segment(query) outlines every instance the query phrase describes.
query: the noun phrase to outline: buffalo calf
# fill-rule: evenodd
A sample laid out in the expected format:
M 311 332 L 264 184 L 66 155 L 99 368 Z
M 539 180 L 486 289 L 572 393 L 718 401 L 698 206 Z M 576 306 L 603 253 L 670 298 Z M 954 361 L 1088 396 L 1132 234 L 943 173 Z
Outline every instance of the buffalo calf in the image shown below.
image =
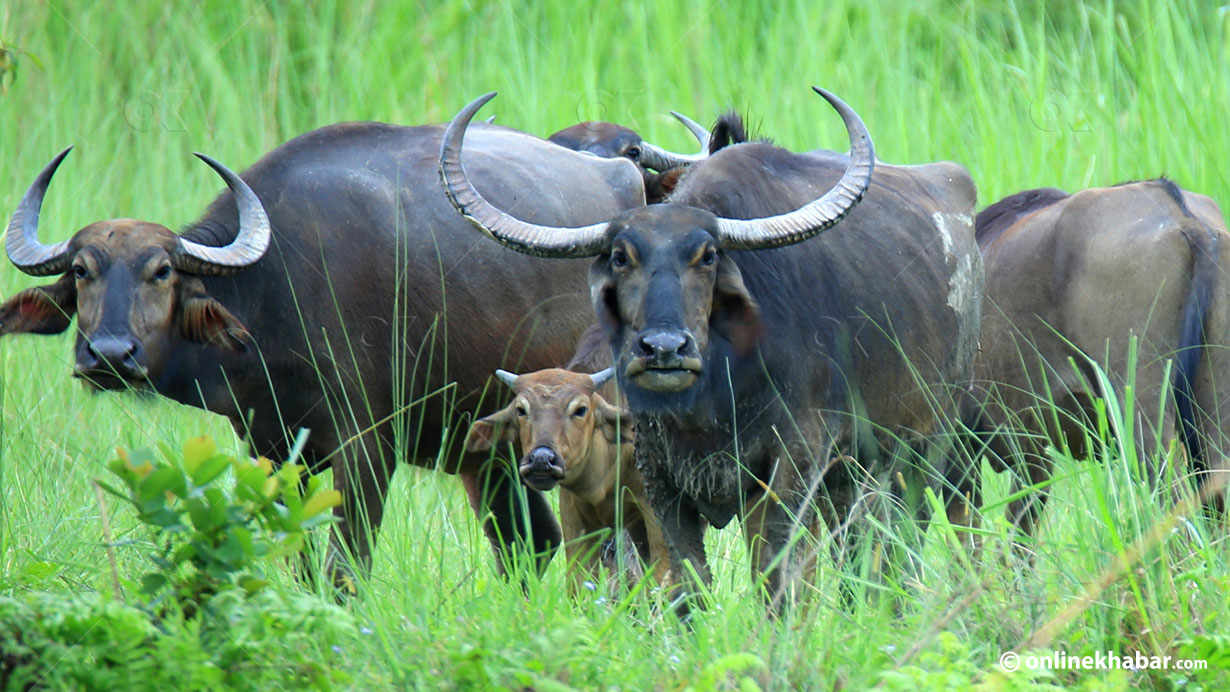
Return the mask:
M 486 451 L 497 441 L 519 440 L 523 455 L 518 463 L 521 480 L 532 489 L 547 492 L 558 485 L 561 489 L 560 511 L 573 585 L 596 578 L 601 557 L 603 535 L 609 532 L 627 531 L 641 559 L 652 566 L 661 582 L 670 562 L 660 528 L 652 513 L 634 459 L 630 414 L 607 401 L 598 389 L 614 375 L 610 368 L 592 376 L 555 368 L 518 375 L 501 370 L 496 374 L 516 395 L 509 406 L 474 423 L 467 438 L 467 452 Z

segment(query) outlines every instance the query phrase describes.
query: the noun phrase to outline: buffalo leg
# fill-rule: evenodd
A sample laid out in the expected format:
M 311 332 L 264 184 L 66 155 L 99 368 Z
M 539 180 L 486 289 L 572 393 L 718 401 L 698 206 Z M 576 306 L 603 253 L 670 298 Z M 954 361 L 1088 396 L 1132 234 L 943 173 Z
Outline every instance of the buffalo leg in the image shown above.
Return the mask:
M 818 499 L 818 510 L 829 530 L 831 558 L 838 571 L 847 575 L 839 581 L 840 603 L 847 609 L 852 609 L 859 598 L 859 592 L 854 583 L 856 579 L 866 581 L 875 564 L 867 574 L 860 574 L 858 557 L 864 554 L 863 550 L 871 548 L 870 522 L 864 516 L 869 510 L 868 506 L 872 498 L 855 475 L 858 462 L 848 456 L 831 467 L 826 475 L 824 491 Z
M 637 421 L 636 430 L 635 461 L 653 514 L 657 517 L 669 557 L 673 587 L 671 593 L 676 595 L 674 609 L 681 620 L 688 621 L 692 601 L 712 581 L 706 559 L 703 542 L 705 526 L 696 507 L 683 494 L 673 481 L 669 469 L 671 463 L 683 463 L 678 459 L 673 459 L 668 445 L 656 423 L 642 418 Z
M 570 493 L 562 492 L 559 502 L 565 549 L 568 560 L 569 588 L 574 597 L 579 594 L 582 583 L 586 581 L 596 584 L 602 559 L 604 533 L 601 527 L 588 525 L 581 517 L 577 507 L 577 499 Z
M 696 508 L 684 500 L 679 490 L 674 488 L 663 474 L 664 470 L 652 462 L 643 464 L 639 445 L 637 451 L 638 466 L 653 510 L 658 519 L 670 562 L 671 580 L 678 587 L 671 592 L 677 594 L 675 611 L 682 620 L 687 620 L 691 610 L 691 602 L 702 589 L 710 584 L 711 576 L 706 560 L 703 542 L 704 525 Z M 695 574 L 696 583 L 692 577 L 693 570 Z
M 335 529 L 335 540 L 339 535 L 343 545 L 331 544 L 327 566 L 334 577 L 335 584 L 352 590 L 354 585 L 345 583 L 348 576 L 340 562 L 342 551 L 348 552 L 361 572 L 366 573 L 371 570 L 372 548 L 382 520 L 389 486 L 396 462 L 393 457 L 373 435 L 367 435 L 356 450 L 343 450 L 334 460 L 334 486 L 342 497 L 342 504 L 334 511 L 340 520 Z
M 796 465 L 793 460 L 809 453 L 804 449 L 796 449 L 793 455 L 782 455 L 790 460 L 779 466 L 772 480 L 773 493 L 759 493 L 742 514 L 744 534 L 750 556 L 753 583 L 764 585 L 770 613 L 779 614 L 786 603 L 794 600 L 793 588 L 800 578 L 813 582 L 817 564 L 819 515 L 816 509 L 820 484 L 819 471 L 814 463 Z
M 704 528 L 697 510 L 678 501 L 663 507 L 659 516 L 670 559 L 673 581 L 679 588 L 675 590 L 677 604 L 676 611 L 680 618 L 686 621 L 690 614 L 691 602 L 696 600 L 698 594 L 711 583 L 711 575 L 706 560 L 703 543 Z M 695 582 L 691 575 L 695 571 Z
M 536 573 L 541 576 L 561 543 L 562 535 L 560 525 L 545 496 L 539 491 L 524 487 L 509 471 L 507 464 L 495 463 L 476 474 L 462 474 L 462 480 L 471 505 L 480 520 L 495 556 L 499 573 L 508 577 L 509 566 L 517 561 L 514 556 L 529 553 Z
M 764 586 L 764 593 L 771 614 L 779 614 L 792 595 L 791 589 L 800 577 L 809 580 L 814 579 L 817 557 L 815 548 L 807 543 L 809 537 L 815 538 L 815 513 L 805 507 L 796 510 L 801 516 L 792 516 L 781 503 L 772 501 L 766 496 L 761 496 L 747 511 L 742 518 L 745 539 L 751 560 L 750 566 L 753 582 Z M 797 534 L 804 531 L 806 536 L 795 540 Z

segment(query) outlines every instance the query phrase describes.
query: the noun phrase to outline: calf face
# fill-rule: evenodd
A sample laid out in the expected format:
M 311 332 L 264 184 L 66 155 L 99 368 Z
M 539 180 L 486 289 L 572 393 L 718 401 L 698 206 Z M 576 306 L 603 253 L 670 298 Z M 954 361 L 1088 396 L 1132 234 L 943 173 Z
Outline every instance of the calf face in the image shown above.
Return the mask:
M 505 408 L 474 423 L 467 438 L 467 450 L 472 452 L 488 450 L 496 440 L 512 441 L 519 438 L 523 455 L 518 463 L 520 476 L 529 487 L 548 492 L 558 484 L 570 485 L 587 475 L 594 444 L 610 444 L 631 439 L 631 419 L 628 413 L 609 403 L 596 391 L 612 376 L 610 369 L 591 376 L 555 368 L 519 375 L 497 370 L 497 376 L 515 392 L 514 400 Z

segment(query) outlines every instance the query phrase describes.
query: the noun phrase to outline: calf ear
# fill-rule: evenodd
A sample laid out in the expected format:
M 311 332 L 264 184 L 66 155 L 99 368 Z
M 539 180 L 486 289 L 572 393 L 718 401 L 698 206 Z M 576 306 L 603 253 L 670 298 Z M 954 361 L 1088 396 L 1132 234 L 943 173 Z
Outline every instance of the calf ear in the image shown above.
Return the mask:
M 68 328 L 76 311 L 76 294 L 75 281 L 68 273 L 52 284 L 26 289 L 0 305 L 0 336 L 12 333 L 59 334 Z
M 466 452 L 477 452 L 489 450 L 496 441 L 511 441 L 515 439 L 516 433 L 516 428 L 514 424 L 515 416 L 512 404 L 502 410 L 474 422 L 469 431 L 466 442 Z
M 601 429 L 608 442 L 615 443 L 617 439 L 621 443 L 631 443 L 634 437 L 632 415 L 628 410 L 617 407 L 609 403 L 599 393 L 592 394 L 593 412 L 595 420 L 595 427 Z
M 189 341 L 218 347 L 226 350 L 240 351 L 245 349 L 250 336 L 245 326 L 223 306 L 205 292 L 203 287 L 196 278 L 185 281 L 178 312 L 178 325 L 182 335 Z
M 728 257 L 723 257 L 719 265 L 711 314 L 711 328 L 731 342 L 739 357 L 748 356 L 762 334 L 762 326 L 759 316 L 759 308 L 745 286 L 738 268 Z

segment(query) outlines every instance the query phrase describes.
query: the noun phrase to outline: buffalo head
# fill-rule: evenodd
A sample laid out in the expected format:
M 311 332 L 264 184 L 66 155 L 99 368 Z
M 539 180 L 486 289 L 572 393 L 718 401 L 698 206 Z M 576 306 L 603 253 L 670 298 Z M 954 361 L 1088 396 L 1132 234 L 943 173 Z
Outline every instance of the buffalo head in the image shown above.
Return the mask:
M 688 155 L 671 152 L 644 141 L 638 133 L 626 127 L 614 123 L 595 121 L 584 122 L 559 131 L 549 137 L 549 141 L 576 151 L 586 152 L 605 158 L 627 158 L 636 163 L 643 176 L 647 203 L 660 203 L 672 192 L 679 177 L 688 166 L 708 156 L 710 135 L 702 126 L 682 114 L 672 111 L 672 115 L 682 123 L 696 137 L 701 147 L 699 154 Z
M 38 217 L 48 185 L 70 148 L 60 153 L 41 172 L 22 199 L 9 224 L 6 239 L 7 256 L 18 269 L 33 276 L 62 275 L 52 284 L 25 290 L 0 305 L 0 336 L 11 333 L 57 334 L 68 328 L 75 313 L 78 319 L 75 374 L 97 389 L 115 389 L 147 385 L 156 380 L 178 343 L 185 341 L 231 350 L 243 349 L 247 331 L 227 309 L 207 294 L 200 277 L 229 275 L 259 260 L 270 244 L 271 228 L 260 201 L 240 177 L 212 158 L 196 154 L 220 175 L 237 198 L 241 228 L 233 241 L 225 246 L 205 246 L 180 237 L 163 225 L 128 219 L 115 219 L 90 223 L 66 241 L 50 246 L 38 242 Z
M 860 201 L 870 183 L 875 158 L 870 137 L 858 115 L 836 96 L 815 88 L 841 114 L 850 136 L 851 152 L 845 174 L 822 197 L 794 211 L 772 217 L 746 220 L 721 218 L 705 210 L 670 203 L 629 210 L 606 222 L 579 228 L 555 228 L 526 223 L 488 204 L 469 183 L 459 158 L 466 125 L 478 109 L 495 94 L 489 94 L 468 105 L 450 124 L 441 146 L 441 178 L 455 207 L 481 230 L 502 244 L 524 253 L 546 257 L 597 257 L 589 275 L 595 311 L 611 335 L 617 371 L 635 410 L 651 407 L 644 394 L 668 395 L 688 391 L 703 375 L 714 338 L 722 338 L 736 354 L 748 352 L 755 344 L 759 333 L 758 309 L 728 251 L 773 248 L 802 242 L 835 225 Z M 738 174 L 761 175 L 757 170 Z
M 557 485 L 584 475 L 596 432 L 600 433 L 608 444 L 631 439 L 630 414 L 607 402 L 597 390 L 613 376 L 611 368 L 592 375 L 556 369 L 550 369 L 519 375 L 501 370 L 496 371 L 497 377 L 514 391 L 515 398 L 509 406 L 474 423 L 467 437 L 467 450 L 472 452 L 488 450 L 496 439 L 510 441 L 519 438 L 523 454 L 519 463 L 519 472 L 526 485 L 541 491 L 549 491 Z

